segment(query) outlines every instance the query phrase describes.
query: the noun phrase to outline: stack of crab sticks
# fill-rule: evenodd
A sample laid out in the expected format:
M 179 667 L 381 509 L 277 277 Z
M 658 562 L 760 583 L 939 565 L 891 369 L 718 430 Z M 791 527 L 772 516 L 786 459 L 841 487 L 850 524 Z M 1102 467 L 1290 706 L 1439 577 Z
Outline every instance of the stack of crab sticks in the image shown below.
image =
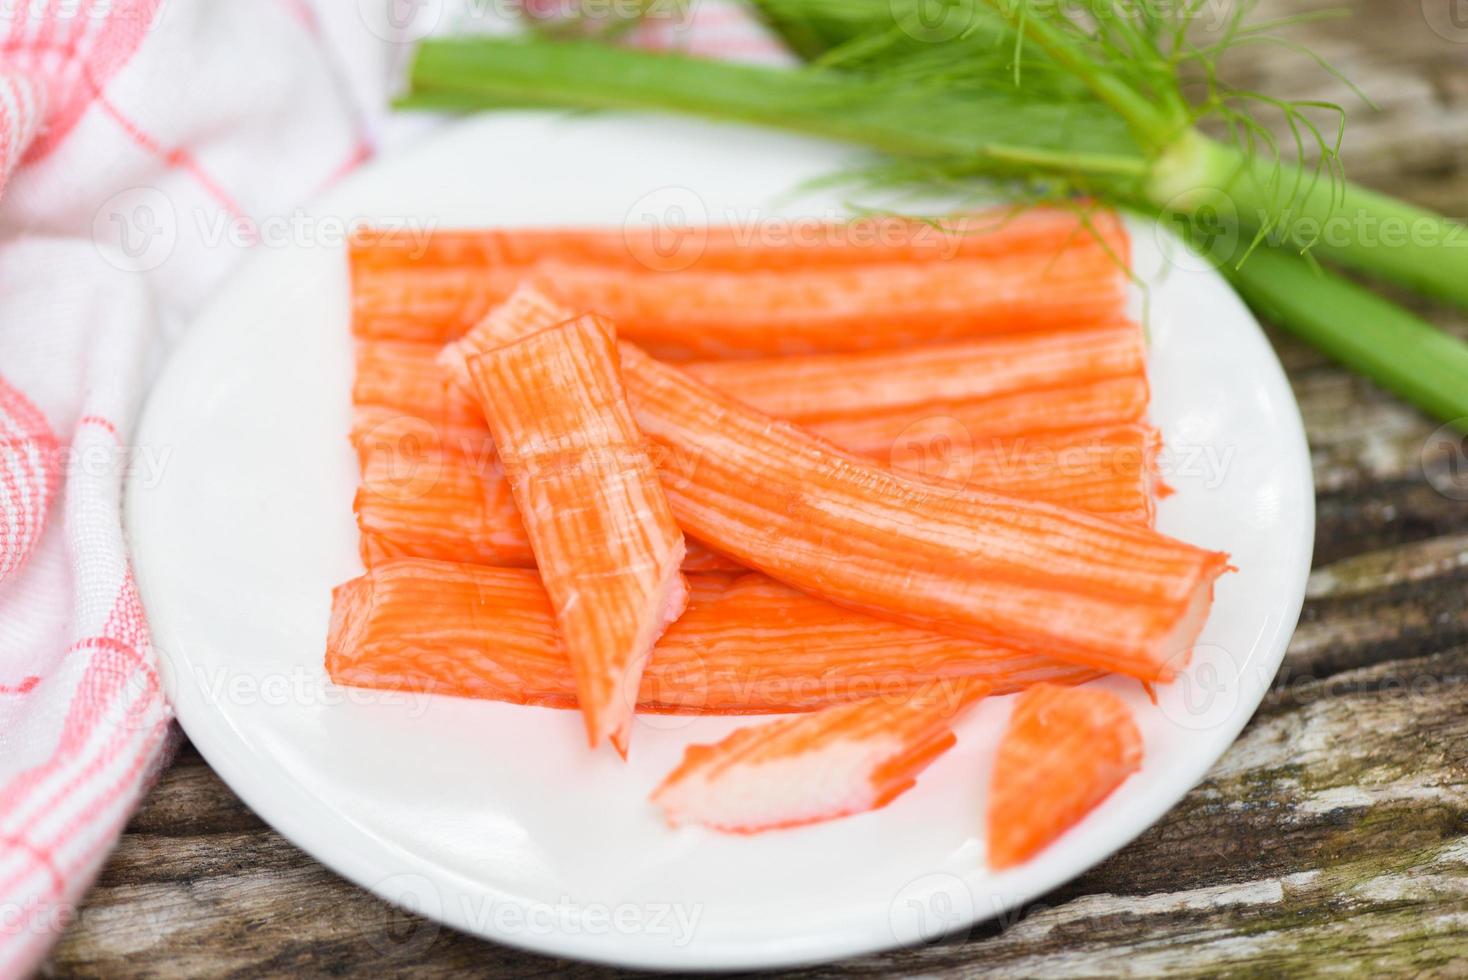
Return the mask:
M 1186 665 L 1228 559 L 1154 531 L 1159 436 L 1146 420 L 1149 396 L 1143 331 L 1125 315 L 1127 236 L 1114 215 L 1057 208 L 961 216 L 934 224 L 875 218 L 768 245 L 746 228 L 701 228 L 668 251 L 651 231 L 544 229 L 448 231 L 415 245 L 365 237 L 351 249 L 356 368 L 352 438 L 362 473 L 355 504 L 365 574 L 335 589 L 325 665 L 334 682 L 580 710 L 589 742 L 628 755 L 636 713 L 778 715 L 711 745 L 694 745 L 650 797 L 669 821 L 746 834 L 830 819 L 888 805 L 955 742 L 954 724 L 985 697 L 1018 694 L 996 753 L 988 814 L 989 864 L 998 869 L 1024 862 L 1088 813 L 1142 764 L 1142 738 L 1124 701 L 1086 682 L 1111 673 L 1164 684 Z

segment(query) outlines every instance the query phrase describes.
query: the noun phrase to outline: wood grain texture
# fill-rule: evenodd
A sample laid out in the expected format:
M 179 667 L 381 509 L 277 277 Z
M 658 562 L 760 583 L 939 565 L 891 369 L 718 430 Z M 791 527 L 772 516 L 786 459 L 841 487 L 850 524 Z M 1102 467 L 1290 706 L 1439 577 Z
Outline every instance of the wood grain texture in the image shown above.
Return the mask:
M 800 972 L 810 978 L 922 973 L 1012 976 L 1291 974 L 1340 970 L 1393 975 L 1468 976 L 1468 649 L 1468 475 L 1422 453 L 1436 424 L 1287 337 L 1274 335 L 1305 413 L 1319 489 L 1316 565 L 1302 622 L 1280 673 L 1249 728 L 1204 782 L 1132 846 L 1020 913 L 929 945 Z M 136 818 L 44 971 L 78 977 L 328 975 L 368 972 L 388 976 L 600 976 L 611 971 L 548 960 L 469 938 L 389 907 L 332 874 L 274 834 L 231 794 L 193 751 L 185 747 Z M 1353 108 L 1347 168 L 1358 179 L 1462 218 L 1468 203 L 1468 5 L 1459 0 L 1356 0 L 1353 18 L 1312 23 L 1298 33 L 1378 100 L 1380 113 Z M 1233 68 L 1262 90 L 1353 103 L 1345 87 L 1286 51 L 1254 47 L 1233 57 Z M 1260 16 L 1336 7 L 1338 0 L 1272 0 Z M 1468 334 L 1463 315 L 1421 306 L 1436 323 Z

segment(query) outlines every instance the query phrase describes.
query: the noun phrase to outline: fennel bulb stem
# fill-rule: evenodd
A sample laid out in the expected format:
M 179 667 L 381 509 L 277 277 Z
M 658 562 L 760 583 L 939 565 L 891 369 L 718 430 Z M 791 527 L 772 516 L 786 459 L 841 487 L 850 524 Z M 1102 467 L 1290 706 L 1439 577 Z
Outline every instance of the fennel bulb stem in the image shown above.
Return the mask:
M 840 139 L 906 158 L 963 162 L 976 171 L 1004 176 L 1032 170 L 1034 166 L 989 155 L 990 145 L 1044 147 L 1061 156 L 1070 170 L 1092 154 L 1114 169 L 1120 157 L 1142 162 L 1118 119 L 1087 120 L 1071 105 L 1038 106 L 1004 93 L 956 98 L 932 92 L 905 90 L 876 81 L 820 70 L 774 70 L 667 54 L 649 54 L 588 42 L 556 42 L 480 38 L 427 41 L 420 46 L 412 71 L 412 92 L 398 104 L 403 107 L 482 103 L 489 108 L 516 102 L 574 107 L 660 110 L 767 125 L 815 136 Z
M 1191 132 L 1154 163 L 1146 192 L 1151 204 L 1170 213 L 1238 231 L 1244 245 L 1259 235 L 1262 242 L 1300 251 L 1402 285 L 1429 296 L 1468 307 L 1468 228 L 1434 213 L 1348 182 L 1288 164 L 1278 164 Z M 1242 262 L 1244 268 L 1254 260 L 1251 255 Z
M 1248 303 L 1272 321 L 1427 412 L 1468 432 L 1468 344 L 1438 329 L 1413 314 L 1354 283 L 1311 266 L 1306 259 L 1278 248 L 1260 247 L 1243 265 L 1224 268 L 1225 274 Z

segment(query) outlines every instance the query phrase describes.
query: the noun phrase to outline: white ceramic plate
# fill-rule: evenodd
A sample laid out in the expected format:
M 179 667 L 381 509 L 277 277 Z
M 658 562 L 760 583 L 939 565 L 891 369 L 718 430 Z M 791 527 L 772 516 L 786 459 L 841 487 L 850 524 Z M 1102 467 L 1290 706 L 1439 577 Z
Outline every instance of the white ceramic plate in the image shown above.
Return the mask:
M 564 711 L 332 688 L 321 666 L 331 586 L 360 573 L 351 505 L 357 472 L 347 441 L 351 364 L 342 222 L 368 219 L 414 226 L 609 224 L 664 214 L 717 223 L 837 214 L 839 199 L 794 189 L 846 162 L 849 150 L 757 130 L 660 119 L 525 114 L 471 119 L 414 152 L 369 167 L 291 222 L 295 232 L 258 250 L 192 329 L 153 394 L 136 440 L 168 461 L 160 478 L 140 469 L 129 486 L 127 517 L 140 585 L 179 720 L 208 761 L 261 817 L 328 866 L 388 899 L 475 934 L 545 953 L 653 968 L 743 968 L 819 961 L 924 940 L 1005 912 L 1071 878 L 1135 838 L 1195 784 L 1235 738 L 1273 677 L 1301 606 L 1313 535 L 1313 489 L 1300 419 L 1280 366 L 1252 317 L 1216 274 L 1185 260 L 1169 262 L 1151 230 L 1134 231 L 1138 266 L 1151 284 L 1153 411 L 1170 447 L 1163 465 L 1178 492 L 1160 506 L 1160 528 L 1192 542 L 1230 551 L 1241 571 L 1224 579 L 1193 667 L 1152 706 L 1135 683 L 1105 682 L 1134 705 L 1146 742 L 1145 768 L 1038 859 L 1001 875 L 986 872 L 982 829 L 988 768 L 1010 699 L 987 701 L 961 724 L 959 743 L 888 809 L 844 820 L 749 838 L 666 828 L 645 797 L 691 742 L 713 741 L 748 720 L 651 718 L 637 726 L 631 763 L 585 751 L 580 718 Z M 369 940 L 382 923 L 361 924 Z

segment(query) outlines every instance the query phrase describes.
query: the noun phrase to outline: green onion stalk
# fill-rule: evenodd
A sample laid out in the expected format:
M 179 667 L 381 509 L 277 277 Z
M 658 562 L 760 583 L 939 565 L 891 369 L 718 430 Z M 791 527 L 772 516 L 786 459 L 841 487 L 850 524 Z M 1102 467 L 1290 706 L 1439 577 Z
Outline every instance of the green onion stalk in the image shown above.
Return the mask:
M 1201 248 L 1237 242 L 1213 257 L 1247 301 L 1273 320 L 1418 406 L 1468 430 L 1468 346 L 1364 288 L 1321 268 L 1324 262 L 1468 308 L 1468 233 L 1460 223 L 1346 181 L 1339 163 L 1345 110 L 1324 102 L 1286 100 L 1227 85 L 1217 63 L 1224 52 L 1240 45 L 1275 44 L 1312 56 L 1274 34 L 1283 23 L 1249 24 L 1244 3 L 1208 39 L 1198 40 L 1194 23 L 1201 0 L 885 0 L 752 0 L 753 5 L 808 63 L 793 71 L 626 49 L 596 40 L 544 36 L 429 40 L 420 46 L 402 107 L 471 110 L 521 105 L 668 111 L 774 127 L 863 145 L 882 155 L 860 180 L 889 185 L 970 182 L 1019 197 L 1083 195 L 1165 219 Z M 1283 141 L 1259 117 L 1277 113 L 1291 138 Z

